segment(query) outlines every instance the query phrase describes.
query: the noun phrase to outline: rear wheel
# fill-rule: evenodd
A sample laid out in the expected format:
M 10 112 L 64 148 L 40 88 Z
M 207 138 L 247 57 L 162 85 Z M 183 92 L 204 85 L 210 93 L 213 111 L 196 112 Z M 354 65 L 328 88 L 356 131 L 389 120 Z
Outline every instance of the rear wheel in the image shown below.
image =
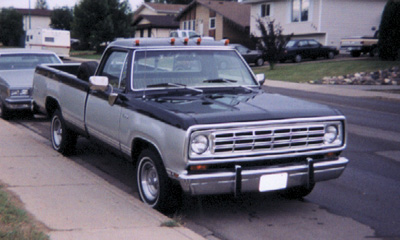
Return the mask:
M 77 139 L 77 134 L 67 128 L 64 120 L 60 111 L 61 110 L 56 110 L 53 115 L 51 122 L 51 140 L 53 149 L 54 149 L 64 155 L 68 155 L 72 153 L 74 151 Z
M 264 64 L 264 60 L 262 58 L 258 58 L 256 61 L 256 65 L 259 66 L 265 65 Z
M 360 51 L 352 51 L 351 54 L 352 57 L 360 57 L 361 53 Z
M 144 149 L 140 155 L 137 163 L 136 174 L 138 189 L 141 200 L 146 204 L 155 209 L 165 213 L 170 213 L 175 211 L 181 202 L 181 194 L 178 186 L 174 186 L 170 178 L 168 177 L 159 155 L 155 151 L 148 149 Z

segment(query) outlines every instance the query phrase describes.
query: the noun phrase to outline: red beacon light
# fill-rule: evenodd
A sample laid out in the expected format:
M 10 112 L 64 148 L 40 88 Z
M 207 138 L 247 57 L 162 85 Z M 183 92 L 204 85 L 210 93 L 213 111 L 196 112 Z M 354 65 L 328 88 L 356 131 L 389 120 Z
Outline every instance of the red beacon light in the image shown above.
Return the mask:
M 184 40 L 184 44 L 187 45 L 188 44 L 189 38 L 185 38 Z
M 170 44 L 173 45 L 175 44 L 175 38 L 171 38 L 170 40 Z
M 201 44 L 201 38 L 199 37 L 196 42 L 198 46 L 199 45 Z
M 229 45 L 230 42 L 229 39 L 226 39 L 224 43 L 226 47 L 228 45 Z
M 140 40 L 138 39 L 135 40 L 135 45 L 138 46 L 140 45 Z

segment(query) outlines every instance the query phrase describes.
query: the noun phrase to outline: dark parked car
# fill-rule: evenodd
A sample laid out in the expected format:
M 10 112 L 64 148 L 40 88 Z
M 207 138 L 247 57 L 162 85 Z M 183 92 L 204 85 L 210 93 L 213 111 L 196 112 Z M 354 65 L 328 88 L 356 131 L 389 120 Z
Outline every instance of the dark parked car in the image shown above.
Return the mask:
M 240 44 L 230 44 L 230 46 L 231 46 L 237 50 L 240 53 L 247 63 L 253 63 L 257 66 L 261 66 L 264 65 L 265 57 L 262 51 L 258 50 L 251 50 L 248 48 Z
M 339 52 L 336 47 L 330 46 L 324 46 L 315 40 L 313 39 L 300 39 L 298 40 L 291 40 L 286 44 L 286 48 L 283 55 L 280 59 L 280 62 L 284 62 L 287 60 L 291 60 L 298 63 L 307 58 L 316 59 L 320 57 L 328 58 L 329 59 L 333 59 Z

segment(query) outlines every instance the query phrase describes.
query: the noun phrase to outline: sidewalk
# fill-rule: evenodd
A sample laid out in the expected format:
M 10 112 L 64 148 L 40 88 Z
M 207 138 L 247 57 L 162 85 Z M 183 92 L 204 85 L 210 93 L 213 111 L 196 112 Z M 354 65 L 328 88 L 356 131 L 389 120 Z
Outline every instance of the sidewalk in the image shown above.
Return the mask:
M 7 189 L 15 193 L 25 205 L 25 209 L 50 229 L 49 235 L 52 240 L 80 239 L 85 240 L 133 239 L 138 240 L 164 239 L 183 240 L 199 240 L 204 238 L 184 227 L 168 228 L 160 225 L 168 220 L 169 218 L 146 206 L 137 199 L 114 186 L 78 164 L 54 151 L 47 140 L 35 134 L 20 130 L 6 121 L 0 119 L 0 180 L 5 184 Z
M 357 97 L 376 98 L 392 100 L 400 100 L 400 94 L 392 93 L 387 92 L 394 89 L 400 93 L 400 86 L 382 85 L 381 86 L 377 85 L 322 85 L 318 84 L 298 83 L 289 82 L 272 80 L 266 80 L 263 86 L 271 87 L 284 88 L 303 91 L 314 92 L 318 93 L 349 97 Z

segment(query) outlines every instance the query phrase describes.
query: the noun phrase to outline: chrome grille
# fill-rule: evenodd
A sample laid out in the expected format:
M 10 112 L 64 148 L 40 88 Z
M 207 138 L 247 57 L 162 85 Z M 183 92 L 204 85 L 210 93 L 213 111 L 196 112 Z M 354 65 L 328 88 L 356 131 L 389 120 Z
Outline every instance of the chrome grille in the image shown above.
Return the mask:
M 214 132 L 212 135 L 212 154 L 217 155 L 221 154 L 255 152 L 262 152 L 275 153 L 285 151 L 302 151 L 322 147 L 324 143 L 325 124 L 314 124 L 312 125 L 279 126 L 271 127 L 256 127 L 258 128 L 237 129 Z

